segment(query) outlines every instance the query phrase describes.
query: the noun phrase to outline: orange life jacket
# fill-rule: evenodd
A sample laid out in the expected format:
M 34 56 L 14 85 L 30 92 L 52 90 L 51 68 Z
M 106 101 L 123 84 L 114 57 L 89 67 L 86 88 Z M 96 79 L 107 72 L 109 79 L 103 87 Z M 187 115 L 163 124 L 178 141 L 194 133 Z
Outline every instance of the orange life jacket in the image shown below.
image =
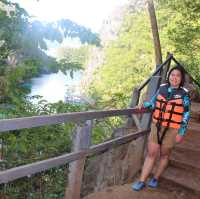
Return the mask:
M 182 121 L 183 119 L 183 115 L 184 109 L 182 95 L 177 94 L 173 95 L 176 97 L 172 97 L 172 99 L 167 100 L 164 94 L 163 96 L 162 93 L 163 92 L 159 93 L 156 99 L 155 109 L 153 115 L 153 122 L 158 123 L 162 126 L 169 127 L 177 129 L 179 129 Z M 165 88 L 164 90 L 166 90 Z

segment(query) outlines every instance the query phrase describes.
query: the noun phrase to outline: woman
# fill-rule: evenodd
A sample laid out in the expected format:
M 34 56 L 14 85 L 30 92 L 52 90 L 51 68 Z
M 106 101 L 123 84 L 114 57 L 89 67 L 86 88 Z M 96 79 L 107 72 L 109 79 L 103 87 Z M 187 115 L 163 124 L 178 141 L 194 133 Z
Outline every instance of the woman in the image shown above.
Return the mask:
M 151 131 L 148 142 L 148 150 L 142 170 L 142 172 L 139 181 L 132 185 L 132 189 L 138 191 L 145 187 L 145 182 L 152 170 L 156 159 L 159 153 L 160 157 L 158 167 L 152 179 L 148 182 L 148 186 L 154 188 L 158 187 L 158 182 L 159 178 L 165 169 L 167 167 L 171 151 L 175 144 L 182 141 L 185 134 L 187 125 L 189 120 L 190 110 L 190 101 L 189 97 L 188 90 L 183 87 L 185 79 L 185 75 L 183 70 L 180 66 L 176 66 L 169 71 L 166 84 L 162 84 L 156 94 L 151 100 L 150 102 L 144 102 L 143 107 L 149 108 L 153 110 L 153 115 L 152 117 L 153 121 L 151 127 Z

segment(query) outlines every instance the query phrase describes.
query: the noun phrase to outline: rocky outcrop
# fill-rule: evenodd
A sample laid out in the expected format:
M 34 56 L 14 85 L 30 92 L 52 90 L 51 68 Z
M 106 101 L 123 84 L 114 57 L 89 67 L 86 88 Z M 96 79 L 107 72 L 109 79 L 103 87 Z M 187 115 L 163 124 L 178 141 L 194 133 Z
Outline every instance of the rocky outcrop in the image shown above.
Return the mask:
M 115 40 L 118 36 L 119 31 L 122 24 L 125 12 L 126 7 L 117 7 L 113 12 L 108 18 L 104 20 L 99 34 L 100 34 L 101 44 L 104 47 L 110 43 L 108 42 Z
M 110 186 L 123 184 L 131 181 L 141 167 L 143 154 L 144 136 L 131 142 L 117 147 L 109 150 L 103 153 L 91 158 L 87 161 L 82 188 L 82 196 L 86 195 L 93 192 L 97 192 L 102 190 L 105 188 Z M 122 134 L 132 133 L 137 130 L 133 128 L 121 128 L 116 131 L 117 135 Z
M 86 68 L 83 75 L 83 78 L 80 83 L 80 88 L 81 94 L 84 95 L 85 93 L 85 92 L 90 84 L 91 83 L 94 71 L 103 64 L 104 60 L 104 52 L 102 48 L 98 47 L 92 47 L 89 51 L 89 55 L 90 55 L 88 60 Z
M 124 18 L 127 13 L 133 13 L 145 8 L 145 4 L 143 0 L 131 0 L 127 5 L 119 7 L 116 8 L 110 16 L 106 19 L 104 21 L 101 28 L 99 33 L 101 41 L 101 47 L 93 47 L 89 53 L 90 54 L 83 77 L 83 78 L 80 84 L 82 95 L 86 95 L 87 91 L 87 89 L 92 81 L 93 77 L 93 74 L 95 70 L 103 65 L 105 58 L 105 47 L 107 47 L 111 41 L 113 41 L 118 38 L 119 32 L 123 22 Z
M 134 13 L 144 9 L 145 7 L 146 1 L 142 0 L 130 0 L 129 2 L 127 11 L 130 13 Z
M 83 97 L 87 91 L 87 89 L 92 81 L 93 77 L 93 74 L 95 70 L 103 65 L 105 58 L 105 48 L 109 43 L 109 42 L 114 40 L 117 38 L 119 30 L 123 21 L 124 11 L 125 13 L 125 7 L 119 7 L 106 19 L 105 19 L 103 23 L 99 33 L 101 42 L 101 46 L 99 47 L 92 47 L 89 52 L 89 57 L 88 61 L 86 65 L 86 68 L 83 75 L 83 78 L 80 83 L 80 86 Z

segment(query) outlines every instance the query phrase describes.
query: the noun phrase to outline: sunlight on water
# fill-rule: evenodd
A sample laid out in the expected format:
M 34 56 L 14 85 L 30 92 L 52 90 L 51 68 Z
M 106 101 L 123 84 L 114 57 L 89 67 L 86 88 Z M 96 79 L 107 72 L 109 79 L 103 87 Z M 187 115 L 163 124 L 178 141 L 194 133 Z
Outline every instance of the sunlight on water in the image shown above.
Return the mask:
M 29 96 L 38 95 L 44 96 L 42 97 L 49 102 L 57 102 L 60 100 L 65 101 L 65 98 L 69 95 L 73 96 L 80 95 L 80 93 L 77 88 L 79 84 L 81 78 L 81 74 L 80 72 L 76 72 L 74 73 L 74 77 L 72 80 L 69 74 L 65 75 L 60 71 L 57 73 L 47 74 L 40 76 L 42 77 L 33 78 L 32 81 L 32 85 L 31 92 Z

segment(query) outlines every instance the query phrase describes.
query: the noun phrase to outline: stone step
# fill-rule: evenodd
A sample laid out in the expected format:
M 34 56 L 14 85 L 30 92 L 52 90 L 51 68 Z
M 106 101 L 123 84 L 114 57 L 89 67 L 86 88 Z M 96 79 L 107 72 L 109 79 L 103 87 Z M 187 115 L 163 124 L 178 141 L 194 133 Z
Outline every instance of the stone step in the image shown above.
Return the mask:
M 194 120 L 200 121 L 200 103 L 198 103 L 192 102 L 191 107 L 191 120 L 196 119 Z
M 190 122 L 200 122 L 200 121 L 199 117 L 195 117 L 197 118 L 191 116 L 190 118 Z
M 196 102 L 192 102 L 191 105 L 191 111 L 198 112 L 200 113 L 200 103 Z
M 176 146 L 174 150 L 183 152 L 187 150 L 187 151 L 191 151 L 191 152 L 200 154 L 200 140 L 195 140 L 195 137 L 194 139 L 193 137 L 194 141 L 187 140 L 185 137 L 185 140 L 181 143 L 177 145 Z M 190 139 L 192 138 L 187 138 Z
M 178 148 L 179 146 L 183 148 L 184 146 L 187 150 L 187 147 L 191 148 L 191 147 L 196 150 L 197 149 L 199 148 L 200 144 L 200 135 L 199 131 L 197 131 L 187 130 L 187 132 L 185 136 L 184 137 L 183 142 L 177 145 Z
M 200 122 L 192 122 L 190 121 L 188 125 L 187 132 L 188 133 L 189 132 L 196 133 L 200 133 Z
M 199 113 L 191 112 L 190 113 L 190 121 L 197 122 L 199 122 L 200 120 L 200 114 Z
M 180 186 L 189 191 L 191 191 L 196 194 L 200 196 L 200 175 L 197 175 L 195 172 L 189 171 L 183 168 L 178 168 L 170 166 L 166 169 L 166 170 L 161 177 L 161 179 L 165 180 L 178 186 Z
M 170 165 L 171 165 L 178 168 L 183 168 L 189 171 L 188 172 L 192 171 L 197 173 L 196 174 L 200 176 L 200 151 L 195 152 L 193 151 L 188 150 L 182 151 L 175 149 L 172 153 L 170 159 Z

